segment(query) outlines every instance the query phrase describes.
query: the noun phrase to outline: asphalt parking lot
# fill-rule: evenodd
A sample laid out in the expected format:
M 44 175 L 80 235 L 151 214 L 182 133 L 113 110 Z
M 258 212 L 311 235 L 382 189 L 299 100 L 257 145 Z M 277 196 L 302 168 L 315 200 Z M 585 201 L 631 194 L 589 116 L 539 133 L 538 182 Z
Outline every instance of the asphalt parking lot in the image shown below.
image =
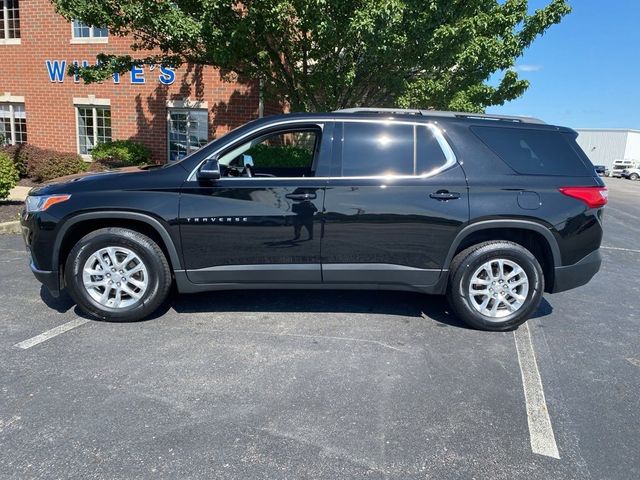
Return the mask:
M 610 202 L 606 210 L 603 268 L 590 284 L 577 290 L 546 296 L 535 318 L 515 332 L 491 333 L 468 330 L 450 315 L 444 299 L 407 293 L 341 292 L 224 292 L 175 297 L 157 318 L 133 324 L 97 323 L 78 316 L 70 300 L 50 298 L 29 272 L 21 238 L 0 235 L 0 478 L 231 478 L 248 479 L 353 478 L 640 479 L 640 319 L 637 308 L 640 292 L 640 182 L 610 179 Z

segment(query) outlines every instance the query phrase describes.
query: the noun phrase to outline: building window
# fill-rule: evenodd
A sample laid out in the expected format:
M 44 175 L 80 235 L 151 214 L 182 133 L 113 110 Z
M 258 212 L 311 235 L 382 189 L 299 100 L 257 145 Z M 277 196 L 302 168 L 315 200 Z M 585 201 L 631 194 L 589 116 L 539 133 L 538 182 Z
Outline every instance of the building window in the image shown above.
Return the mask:
M 81 106 L 77 106 L 78 139 L 79 153 L 83 155 L 89 155 L 92 149 L 99 143 L 104 143 L 112 141 L 111 132 L 111 115 L 109 107 Z
M 24 104 L 10 103 L 0 103 L 0 144 L 18 144 L 27 142 L 27 137 L 26 114 Z
M 19 0 L 0 0 L 0 41 L 5 40 L 19 39 L 20 35 Z
M 107 28 L 91 26 L 79 21 L 72 21 L 72 40 L 83 42 L 84 41 L 106 41 L 108 37 L 108 30 Z
M 195 109 L 171 108 L 168 114 L 168 129 L 169 161 L 180 160 L 208 143 L 208 111 L 205 109 Z

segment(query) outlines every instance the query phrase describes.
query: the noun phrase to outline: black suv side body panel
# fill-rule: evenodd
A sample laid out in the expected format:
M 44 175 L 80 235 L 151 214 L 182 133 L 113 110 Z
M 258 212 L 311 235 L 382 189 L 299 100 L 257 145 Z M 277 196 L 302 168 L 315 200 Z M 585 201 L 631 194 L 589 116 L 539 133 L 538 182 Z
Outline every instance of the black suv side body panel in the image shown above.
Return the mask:
M 552 284 L 546 287 L 551 291 L 560 291 L 586 283 L 599 269 L 603 208 L 588 208 L 584 202 L 559 193 L 560 186 L 603 186 L 602 180 L 593 174 L 577 175 L 519 174 L 471 130 L 490 125 L 512 129 L 534 129 L 570 137 L 573 131 L 558 127 L 499 120 L 398 115 L 393 118 L 377 115 L 378 122 L 430 125 L 442 132 L 456 159 L 435 174 L 358 177 L 341 176 L 344 159 L 337 145 L 344 141 L 339 125 L 364 119 L 360 114 L 335 113 L 331 114 L 299 114 L 271 117 L 252 122 L 209 144 L 177 164 L 158 169 L 90 175 L 74 180 L 65 179 L 33 191 L 32 195 L 71 194 L 71 198 L 42 212 L 22 214 L 23 235 L 32 257 L 32 271 L 55 293 L 59 288 L 59 268 L 65 248 L 65 236 L 84 223 L 101 221 L 140 222 L 153 230 L 169 257 L 180 292 L 236 288 L 396 288 L 443 294 L 447 284 L 449 264 L 460 246 L 476 232 L 503 229 L 532 231 L 540 235 L 551 252 Z M 229 148 L 258 130 L 277 128 L 293 121 L 321 124 L 325 127 L 316 176 L 296 178 L 223 178 L 216 182 L 198 181 L 193 174 L 201 163 L 213 153 Z
M 39 188 L 31 194 L 45 195 L 61 193 L 71 194 L 71 199 L 39 213 L 31 214 L 23 213 L 21 219 L 24 239 L 31 256 L 32 268 L 39 278 L 45 278 L 47 287 L 56 295 L 60 288 L 59 275 L 60 256 L 65 236 L 85 222 L 104 221 L 143 223 L 153 229 L 164 242 L 172 267 L 177 270 L 182 269 L 180 238 L 178 227 L 179 187 L 186 175 L 186 171 L 178 164 L 167 168 L 133 171 L 125 173 L 105 173 L 83 176 L 64 183 L 53 183 Z
M 183 188 L 181 202 L 181 230 L 185 263 L 188 278 L 195 283 L 260 282 L 298 282 L 321 283 L 321 216 L 316 213 L 322 211 L 326 180 L 321 178 L 293 179 L 278 181 L 271 179 L 239 179 L 223 179 L 211 185 Z M 302 238 L 294 239 L 298 230 Z
M 590 209 L 582 201 L 561 194 L 558 188 L 570 186 L 604 186 L 602 180 L 591 173 L 592 169 L 585 166 L 585 174 L 578 176 L 548 175 L 526 175 L 515 172 L 475 135 L 469 133 L 469 127 L 486 125 L 481 121 L 466 120 L 449 123 L 446 128 L 447 134 L 466 173 L 469 186 L 470 224 L 485 229 L 510 227 L 534 230 L 543 235 L 553 253 L 555 274 L 554 285 L 546 285 L 550 292 L 562 291 L 586 283 L 599 269 L 599 254 L 594 254 L 600 247 L 603 233 L 602 224 L 603 209 Z M 523 128 L 566 133 L 572 133 L 568 129 L 547 125 L 509 125 L 508 128 Z M 473 231 L 467 228 L 461 232 L 461 237 Z M 455 243 L 450 247 L 455 252 Z M 578 151 L 582 158 L 585 153 Z M 571 265 L 577 266 L 573 271 Z
M 465 177 L 461 167 L 456 165 L 431 177 L 359 179 L 331 178 L 328 183 L 325 204 L 325 225 L 322 246 L 323 278 L 326 283 L 404 283 L 410 285 L 430 286 L 437 282 L 445 265 L 448 249 L 460 228 L 468 222 L 469 205 Z M 453 199 L 440 199 L 429 196 L 444 191 L 455 194 Z
M 293 131 L 297 128 L 312 128 L 318 136 L 314 150 L 313 177 L 224 177 L 214 182 L 186 181 L 182 188 L 180 215 L 186 276 L 193 284 L 298 283 L 321 284 L 321 269 L 322 214 L 325 194 L 326 178 L 331 168 L 333 136 L 333 121 L 304 121 L 279 126 L 284 131 Z M 258 134 L 250 134 L 223 148 L 215 155 L 219 157 L 236 148 L 238 143 L 243 144 L 270 133 L 278 133 L 278 127 L 261 129 Z

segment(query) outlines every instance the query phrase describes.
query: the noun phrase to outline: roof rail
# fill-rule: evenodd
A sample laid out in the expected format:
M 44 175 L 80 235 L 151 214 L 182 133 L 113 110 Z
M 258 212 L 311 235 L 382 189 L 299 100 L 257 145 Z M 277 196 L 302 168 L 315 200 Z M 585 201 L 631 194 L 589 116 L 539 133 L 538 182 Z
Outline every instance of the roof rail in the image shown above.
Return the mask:
M 412 109 L 384 108 L 360 107 L 350 108 L 337 110 L 333 113 L 371 113 L 369 114 L 383 113 L 432 117 L 459 118 L 495 120 L 509 121 L 519 123 L 545 124 L 545 122 L 539 119 L 533 117 L 500 115 L 496 114 L 483 114 L 464 112 L 438 111 L 434 110 Z

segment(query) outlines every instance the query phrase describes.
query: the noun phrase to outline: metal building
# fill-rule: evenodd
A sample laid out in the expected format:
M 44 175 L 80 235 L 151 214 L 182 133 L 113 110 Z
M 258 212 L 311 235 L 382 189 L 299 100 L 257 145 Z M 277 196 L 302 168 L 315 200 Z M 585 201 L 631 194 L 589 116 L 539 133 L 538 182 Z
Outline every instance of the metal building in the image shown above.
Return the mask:
M 577 141 L 580 146 L 589 157 L 594 165 L 604 165 L 610 169 L 614 160 L 633 160 L 640 163 L 640 130 L 624 129 L 575 129 L 579 134 Z

